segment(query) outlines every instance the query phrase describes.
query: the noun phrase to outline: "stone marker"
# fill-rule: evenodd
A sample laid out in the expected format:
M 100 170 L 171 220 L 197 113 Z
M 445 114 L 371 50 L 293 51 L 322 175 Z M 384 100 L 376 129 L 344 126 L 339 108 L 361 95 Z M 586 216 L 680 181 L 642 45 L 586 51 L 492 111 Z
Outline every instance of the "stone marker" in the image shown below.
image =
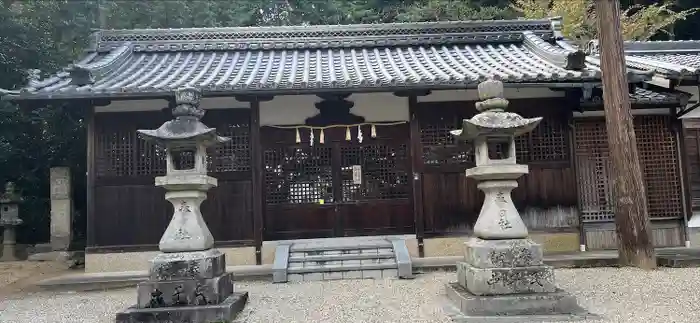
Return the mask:
M 148 280 L 139 284 L 137 288 L 137 304 L 116 314 L 116 323 L 159 322 L 185 322 L 192 323 L 231 322 L 247 303 L 248 292 L 234 292 L 232 274 L 225 272 L 226 264 L 224 254 L 214 248 L 214 239 L 201 214 L 200 205 L 206 199 L 207 191 L 217 185 L 217 179 L 207 175 L 207 147 L 227 142 L 231 139 L 216 135 L 216 129 L 209 128 L 200 121 L 205 112 L 199 106 L 202 92 L 193 88 L 184 88 L 175 91 L 176 106 L 173 111 L 174 119 L 165 123 L 157 130 L 137 130 L 142 139 L 154 141 L 166 148 L 166 175 L 155 179 L 156 185 L 166 189 L 165 198 L 174 205 L 174 214 L 159 243 L 160 254 L 151 260 Z
M 19 205 L 23 200 L 21 196 L 15 191 L 14 183 L 10 182 L 6 182 L 4 193 L 0 195 L 0 226 L 4 227 L 3 234 L 3 247 L 1 261 L 14 261 L 18 260 L 15 253 L 16 251 L 16 245 L 15 228 L 24 222 L 19 217 Z
M 475 236 L 464 243 L 464 261 L 457 263 L 457 282 L 446 285 L 448 296 L 469 322 L 485 321 L 502 322 L 505 317 L 517 316 L 519 321 L 527 320 L 527 316 L 539 321 L 549 318 L 558 320 L 583 318 L 586 312 L 577 305 L 576 299 L 555 286 L 553 268 L 543 264 L 543 247 L 528 238 L 528 231 L 511 198 L 511 191 L 518 186 L 517 179 L 528 172 L 528 166 L 517 164 L 514 137 L 533 131 L 542 118 L 524 118 L 515 113 L 505 112 L 509 102 L 503 98 L 503 85 L 501 81 L 488 80 L 478 85 L 480 101 L 475 104 L 480 113 L 469 119 L 464 119 L 462 129 L 450 131 L 457 139 L 474 142 L 475 162 L 476 166 L 466 171 L 466 176 L 479 181 L 478 188 L 484 192 L 485 198 L 481 211 L 474 227 Z M 489 151 L 499 145 L 503 147 L 501 151 Z M 491 159 L 500 153 L 501 158 Z
M 50 170 L 50 194 L 51 200 L 50 243 L 53 251 L 68 251 L 72 238 L 72 209 L 70 171 L 69 167 L 52 167 Z
M 60 262 L 73 261 L 74 253 L 69 250 L 72 239 L 72 221 L 73 207 L 71 181 L 71 173 L 69 167 L 51 167 L 50 172 L 50 241 L 48 245 L 42 244 L 34 246 L 37 253 L 28 256 L 28 261 L 58 261 Z

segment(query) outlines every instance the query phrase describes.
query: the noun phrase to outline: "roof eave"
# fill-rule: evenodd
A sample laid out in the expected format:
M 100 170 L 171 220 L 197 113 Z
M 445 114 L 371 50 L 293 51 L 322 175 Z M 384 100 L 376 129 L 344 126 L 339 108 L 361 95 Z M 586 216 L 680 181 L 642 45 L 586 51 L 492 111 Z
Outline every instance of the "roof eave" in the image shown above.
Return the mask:
M 434 90 L 457 90 L 476 89 L 478 84 L 425 85 L 411 86 L 359 88 L 295 89 L 273 89 L 251 90 L 203 90 L 203 97 L 249 96 L 304 95 L 332 92 L 337 93 L 365 93 L 388 92 Z M 64 93 L 32 93 L 8 94 L 2 97 L 1 101 L 6 101 L 57 100 L 109 99 L 114 100 L 131 100 L 165 98 L 172 96 L 172 91 L 164 90 L 160 91 L 138 92 L 92 92 L 78 93 L 74 92 Z M 585 85 L 600 85 L 600 80 L 592 78 L 578 81 L 527 82 L 508 82 L 503 85 L 508 88 L 579 88 Z

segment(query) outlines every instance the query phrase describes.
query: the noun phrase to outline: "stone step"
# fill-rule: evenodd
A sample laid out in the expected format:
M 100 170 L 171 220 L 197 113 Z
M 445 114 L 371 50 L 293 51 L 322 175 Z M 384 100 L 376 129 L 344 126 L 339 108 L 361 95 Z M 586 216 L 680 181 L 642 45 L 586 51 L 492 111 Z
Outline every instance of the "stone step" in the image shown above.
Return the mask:
M 287 281 L 294 282 L 328 280 L 353 279 L 372 279 L 395 278 L 398 276 L 398 270 L 395 268 L 388 268 L 384 269 L 370 269 L 346 271 L 319 272 L 301 273 L 289 273 Z
M 354 260 L 377 259 L 386 259 L 390 258 L 392 259 L 395 257 L 393 252 L 380 252 L 382 253 L 368 254 L 350 254 L 328 255 L 307 255 L 303 254 L 300 256 L 290 256 L 289 261 L 290 263 L 303 262 L 324 262 L 333 261 Z
M 412 278 L 413 274 L 409 256 L 404 240 L 394 239 L 390 241 L 385 239 L 373 239 L 340 238 L 336 239 L 325 239 L 314 241 L 304 241 L 277 245 L 273 267 L 273 282 L 302 281 L 308 281 L 332 279 L 358 279 L 395 277 L 404 278 Z
M 331 264 L 308 266 L 308 263 L 303 263 L 305 266 L 297 267 L 291 265 L 287 270 L 288 274 L 300 274 L 313 273 L 334 272 L 353 271 L 374 270 L 397 269 L 397 264 L 393 259 L 385 262 L 377 263 L 378 262 L 353 264 Z
M 392 249 L 392 242 L 385 240 L 360 240 L 356 241 L 348 240 L 337 242 L 300 243 L 296 243 L 291 246 L 290 251 L 293 252 L 310 252 L 333 251 L 354 250 L 377 249 Z
M 359 255 L 363 255 L 379 257 L 384 255 L 393 254 L 394 252 L 392 248 L 369 248 L 367 249 L 358 249 L 328 250 L 320 250 L 296 251 L 290 250 L 290 257 L 295 258 L 302 258 L 322 256 L 345 256 L 350 257 Z

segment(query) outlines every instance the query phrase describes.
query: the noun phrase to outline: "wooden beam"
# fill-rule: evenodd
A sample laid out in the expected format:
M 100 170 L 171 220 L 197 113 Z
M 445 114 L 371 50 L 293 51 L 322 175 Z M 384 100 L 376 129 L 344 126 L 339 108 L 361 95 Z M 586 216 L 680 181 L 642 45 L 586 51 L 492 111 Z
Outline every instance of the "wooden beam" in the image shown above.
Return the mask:
M 422 167 L 422 149 L 420 139 L 420 124 L 416 117 L 417 101 L 417 96 L 413 95 L 408 96 L 408 103 L 410 119 L 410 151 L 412 178 L 412 192 L 413 208 L 415 223 L 416 236 L 418 244 L 419 257 L 424 257 L 424 246 L 425 224 L 424 216 L 422 175 L 420 171 Z
M 258 102 L 266 102 L 270 101 L 274 99 L 274 96 L 270 95 L 237 95 L 236 94 L 235 99 L 240 102 L 251 102 L 249 103 Z
M 252 194 L 252 203 L 254 235 L 253 233 L 256 252 L 256 264 L 262 264 L 262 246 L 264 225 L 263 227 L 264 208 L 262 196 L 263 196 L 263 182 L 262 155 L 260 129 L 260 101 L 253 99 L 250 103 L 250 141 L 252 181 L 251 180 Z
M 407 90 L 403 91 L 398 91 L 394 92 L 394 95 L 400 97 L 409 97 L 427 96 L 431 94 L 433 92 L 430 90 Z
M 620 5 L 618 0 L 595 0 L 595 7 L 598 23 L 603 89 L 603 97 L 606 125 L 613 169 L 613 187 L 615 202 L 615 220 L 617 228 L 619 259 L 621 265 L 630 265 L 649 269 L 657 267 L 651 233 L 646 196 L 630 105 L 629 87 L 627 77 L 620 22 Z

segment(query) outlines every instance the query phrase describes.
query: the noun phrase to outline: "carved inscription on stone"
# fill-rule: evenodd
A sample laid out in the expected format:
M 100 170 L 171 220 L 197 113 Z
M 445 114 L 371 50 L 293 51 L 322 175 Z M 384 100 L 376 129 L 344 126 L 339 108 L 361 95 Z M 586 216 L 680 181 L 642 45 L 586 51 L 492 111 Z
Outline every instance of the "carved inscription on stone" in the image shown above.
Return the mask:
M 508 270 L 506 271 L 494 271 L 487 283 L 489 285 L 501 285 L 510 288 L 514 290 L 522 288 L 527 288 L 528 285 L 542 287 L 544 286 L 543 282 L 551 279 L 549 271 L 529 270 Z
M 501 230 L 507 230 L 512 228 L 512 226 L 510 222 L 507 218 L 507 211 L 504 207 L 507 203 L 504 192 L 500 191 L 496 194 L 496 196 L 495 201 L 502 207 L 499 211 L 499 219 L 498 223 Z
M 181 201 L 180 206 L 178 210 L 179 212 L 186 213 L 192 213 L 191 208 L 187 203 L 186 201 Z
M 513 244 L 509 249 L 503 250 L 491 250 L 489 257 L 491 262 L 494 266 L 503 268 L 506 267 L 519 267 L 528 266 L 532 264 L 534 258 L 532 253 L 530 249 L 526 247 L 518 246 L 517 244 Z
M 70 172 L 68 168 L 61 167 L 57 167 L 50 170 L 50 191 L 51 199 L 70 199 Z
M 156 308 L 163 307 L 165 306 L 165 302 L 162 296 L 163 293 L 160 290 L 156 289 L 151 293 L 151 299 L 148 306 L 150 308 Z

